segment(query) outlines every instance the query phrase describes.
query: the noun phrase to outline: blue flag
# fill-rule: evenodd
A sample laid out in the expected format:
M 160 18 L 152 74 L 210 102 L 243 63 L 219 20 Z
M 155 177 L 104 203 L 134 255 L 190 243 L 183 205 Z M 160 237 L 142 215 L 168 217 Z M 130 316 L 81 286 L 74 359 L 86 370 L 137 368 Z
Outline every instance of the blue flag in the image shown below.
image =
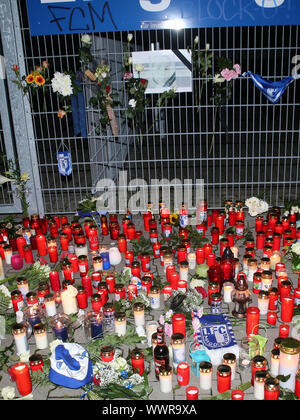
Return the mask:
M 268 100 L 274 104 L 278 102 L 283 94 L 287 88 L 295 79 L 299 78 L 298 75 L 286 77 L 280 81 L 271 81 L 263 79 L 260 75 L 255 74 L 251 72 L 247 72 L 243 74 L 243 77 L 249 75 L 252 79 L 255 84 L 262 92 L 266 96 Z

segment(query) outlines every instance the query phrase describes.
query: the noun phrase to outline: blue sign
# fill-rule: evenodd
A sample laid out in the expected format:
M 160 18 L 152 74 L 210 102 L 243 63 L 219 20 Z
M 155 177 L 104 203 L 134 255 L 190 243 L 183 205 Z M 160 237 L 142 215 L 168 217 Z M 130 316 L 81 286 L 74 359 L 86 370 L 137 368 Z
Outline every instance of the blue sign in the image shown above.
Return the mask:
M 254 26 L 277 25 L 296 25 L 300 23 L 300 0 L 130 0 L 126 1 L 116 0 L 27 0 L 31 36 L 44 35 L 120 31 L 128 31 L 148 29 L 174 29 L 212 27 Z

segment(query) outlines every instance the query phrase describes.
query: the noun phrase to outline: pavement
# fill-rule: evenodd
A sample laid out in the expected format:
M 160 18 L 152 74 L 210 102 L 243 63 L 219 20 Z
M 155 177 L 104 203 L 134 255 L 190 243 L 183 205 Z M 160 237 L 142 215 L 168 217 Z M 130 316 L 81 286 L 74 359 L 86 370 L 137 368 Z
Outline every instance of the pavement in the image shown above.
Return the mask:
M 150 401 L 163 401 L 186 400 L 186 387 L 177 387 L 177 376 L 173 373 L 173 391 L 167 394 L 163 394 L 160 390 L 159 382 L 155 379 L 153 362 L 146 366 L 150 369 L 149 377 L 149 384 L 153 387 L 153 391 L 150 397 Z M 79 398 L 83 393 L 82 389 L 76 390 L 65 388 L 45 387 L 39 386 L 33 388 L 33 396 L 34 400 L 54 400 Z M 259 334 L 268 338 L 264 355 L 270 363 L 270 353 L 273 348 L 274 340 L 279 336 L 280 314 L 280 304 L 279 306 L 276 326 L 268 326 L 266 320 L 266 316 L 261 316 Z M 199 399 L 207 398 L 217 395 L 217 388 L 216 365 L 213 368 L 213 384 L 211 392 L 205 392 L 199 388 L 199 378 L 195 376 L 191 369 L 190 373 L 190 381 L 189 386 L 196 386 L 199 390 Z M 241 359 L 238 359 L 235 377 L 231 384 L 232 389 L 238 387 L 242 384 L 251 381 L 251 367 L 241 369 L 240 363 Z M 246 336 L 245 321 L 241 321 L 240 325 L 233 327 L 234 335 L 239 345 L 241 342 L 242 338 Z M 1 379 L 0 384 L 0 389 L 6 386 L 15 386 L 9 375 L 4 372 L 0 372 Z M 75 330 L 74 341 L 84 346 L 87 342 L 82 328 Z M 152 311 L 151 315 L 147 316 L 146 321 L 153 319 L 157 321 L 160 315 L 163 311 L 163 299 L 161 295 L 161 309 Z M 292 273 L 290 262 L 288 262 L 287 267 L 289 274 L 289 278 L 296 289 L 298 284 L 298 275 Z M 141 216 L 136 215 L 132 217 L 137 230 L 143 230 L 143 222 Z M 254 400 L 254 388 L 252 387 L 245 391 L 245 400 Z M 233 303 L 228 304 L 223 304 L 223 313 L 230 316 L 233 309 Z M 237 245 L 239 249 L 239 258 L 241 264 L 244 253 L 244 247 L 242 239 Z M 7 336 L 1 343 L 2 346 L 7 346 L 13 342 L 12 336 Z M 101 238 L 101 243 L 109 245 L 117 245 L 108 237 Z M 29 339 L 30 352 L 36 351 L 34 336 Z M 246 222 L 254 233 L 254 218 L 247 217 Z M 191 360 L 188 354 L 188 350 L 191 338 L 186 342 L 186 354 L 188 363 L 191 364 Z M 257 306 L 257 295 L 252 293 L 252 301 L 251 306 Z M 210 308 L 207 303 L 207 299 L 204 300 L 204 311 L 210 314 Z M 256 258 L 259 260 L 262 256 L 262 251 L 256 251 Z M 52 341 L 52 332 L 48 330 L 48 342 Z M 75 284 L 80 285 L 80 276 L 76 274 L 76 279 Z M 10 268 L 5 265 L 5 269 L 8 274 L 13 272 Z M 118 272 L 124 267 L 124 261 L 117 268 Z M 158 263 L 158 270 L 163 275 L 163 269 Z M 48 353 L 48 350 L 38 351 L 42 355 Z M 273 281 L 273 286 L 278 285 L 275 277 Z M 170 339 L 167 337 L 167 345 L 170 345 Z M 124 355 L 127 356 L 126 349 L 124 347 Z M 219 256 L 219 249 L 215 254 Z M 251 283 L 249 283 L 250 289 L 252 290 Z M 204 289 L 207 289 L 207 281 Z M 61 307 L 57 311 L 62 312 Z M 146 343 L 138 347 L 146 346 Z M 146 232 L 145 236 L 147 239 L 148 235 Z

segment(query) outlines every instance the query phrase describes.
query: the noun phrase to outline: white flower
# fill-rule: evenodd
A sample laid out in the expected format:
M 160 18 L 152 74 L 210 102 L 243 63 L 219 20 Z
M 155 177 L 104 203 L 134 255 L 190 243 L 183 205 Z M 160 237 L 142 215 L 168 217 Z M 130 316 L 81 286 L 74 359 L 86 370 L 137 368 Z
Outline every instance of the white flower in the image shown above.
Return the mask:
M 265 212 L 268 211 L 269 206 L 268 205 L 266 202 L 255 197 L 250 197 L 252 198 L 247 199 L 245 203 L 249 210 L 249 214 L 252 216 L 256 216 L 257 215 Z
M 199 41 L 199 36 L 196 36 L 194 40 L 194 44 L 197 45 Z
M 210 45 L 208 42 L 205 47 L 206 50 L 209 50 L 210 49 Z
M 214 76 L 213 83 L 217 84 L 218 83 L 223 83 L 225 81 L 225 77 L 224 79 L 220 74 L 217 74 Z
M 6 386 L 8 387 L 4 387 L 1 391 L 2 396 L 4 400 L 10 400 L 14 398 L 15 396 L 15 388 L 10 386 Z
M 131 65 L 132 63 L 132 57 L 129 57 L 128 60 L 128 64 Z
M 285 217 L 288 217 L 289 215 L 289 211 L 285 211 L 284 214 Z
M 51 81 L 52 88 L 54 93 L 58 93 L 65 97 L 67 96 L 71 96 L 73 93 L 72 81 L 70 75 L 65 74 L 58 72 L 57 71 L 54 75 L 53 79 Z
M 53 341 L 49 344 L 50 352 L 52 353 L 54 352 L 56 347 L 61 344 L 63 344 L 63 341 L 58 339 L 57 339 Z
M 119 357 L 113 362 L 112 366 L 115 371 L 119 372 L 123 370 L 126 370 L 128 367 L 127 361 L 123 357 Z
M 134 67 L 137 72 L 140 73 L 144 70 L 144 65 L 140 64 L 136 64 Z
M 299 255 L 300 255 L 300 242 L 298 242 L 294 243 L 291 247 L 291 251 L 296 254 Z
M 131 33 L 129 33 L 127 37 L 128 43 L 129 41 L 130 43 L 133 38 L 133 34 Z
M 203 280 L 197 279 L 192 279 L 192 281 L 190 282 L 190 286 L 193 290 L 194 289 L 197 287 L 204 287 L 205 283 Z
M 20 362 L 27 363 L 29 360 L 30 355 L 30 351 L 27 351 L 29 352 L 23 353 L 20 355 L 19 354 Z
M 86 34 L 85 34 L 83 35 L 82 35 L 81 39 L 82 43 L 89 45 L 92 43 L 92 39 L 90 35 Z
M 2 175 L 0 175 L 0 185 L 5 184 L 3 183 L 11 182 L 11 179 L 6 177 Z
M 132 99 L 129 101 L 129 106 L 133 108 L 137 107 L 136 106 L 136 102 L 137 104 L 136 100 Z

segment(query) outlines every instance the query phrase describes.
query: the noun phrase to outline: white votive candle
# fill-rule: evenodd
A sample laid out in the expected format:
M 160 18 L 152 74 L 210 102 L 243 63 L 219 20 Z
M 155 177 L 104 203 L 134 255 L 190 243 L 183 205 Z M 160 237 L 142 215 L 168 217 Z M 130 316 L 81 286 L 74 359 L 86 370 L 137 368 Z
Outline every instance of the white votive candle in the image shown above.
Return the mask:
M 134 316 L 135 326 L 144 326 L 145 324 L 145 308 L 143 304 L 141 303 L 137 303 L 133 305 L 133 310 Z
M 50 294 L 45 295 L 44 300 L 45 298 L 45 307 L 46 313 L 48 317 L 51 317 L 57 314 L 55 299 L 54 294 L 50 293 Z
M 126 314 L 122 312 L 118 312 L 120 313 L 115 313 L 115 322 L 114 320 L 115 326 L 115 333 L 119 336 L 124 336 L 126 333 L 126 328 L 127 324 L 126 319 Z
M 45 349 L 48 347 L 48 343 L 47 332 L 45 326 L 42 324 L 38 324 L 33 327 L 33 328 L 36 345 L 37 349 L 41 349 L 39 350 Z
M 163 393 L 168 393 L 172 392 L 173 389 L 172 384 L 172 374 L 173 370 L 171 366 L 166 366 L 164 367 L 160 367 L 159 370 L 159 375 L 160 391 Z
M 212 387 L 212 364 L 209 362 L 201 362 L 199 366 L 199 372 L 200 388 L 203 390 L 210 390 Z
M 223 285 L 223 299 L 224 303 L 230 303 L 232 302 L 231 295 L 232 297 L 232 292 L 234 288 L 234 287 L 233 283 L 229 282 L 225 282 Z
M 276 348 L 271 351 L 270 364 L 270 373 L 272 377 L 276 378 L 279 374 L 280 353 L 280 349 Z
M 29 348 L 26 333 L 26 328 L 24 325 L 20 324 L 15 324 L 12 328 L 12 333 L 14 338 L 16 349 L 17 356 L 28 352 Z
M 68 285 L 66 290 L 62 290 L 61 293 L 61 301 L 63 309 L 64 314 L 68 315 L 77 313 L 78 309 L 77 298 L 76 298 L 78 291 L 74 286 L 70 285 Z

